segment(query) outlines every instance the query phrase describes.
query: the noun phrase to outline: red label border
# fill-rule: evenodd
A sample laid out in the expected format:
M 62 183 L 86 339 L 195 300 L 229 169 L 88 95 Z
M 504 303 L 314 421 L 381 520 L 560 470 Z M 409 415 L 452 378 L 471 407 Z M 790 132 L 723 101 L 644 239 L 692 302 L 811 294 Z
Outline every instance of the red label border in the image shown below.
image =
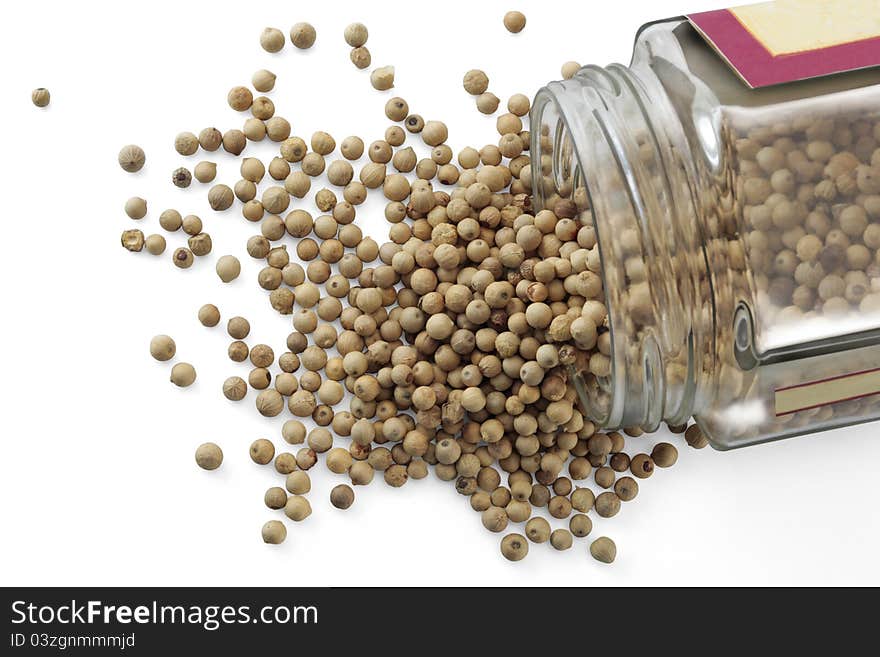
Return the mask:
M 749 31 L 729 9 L 724 9 L 693 14 L 688 16 L 691 23 L 724 57 L 750 87 L 757 88 L 872 67 L 880 65 L 880 36 L 813 50 L 775 56 Z

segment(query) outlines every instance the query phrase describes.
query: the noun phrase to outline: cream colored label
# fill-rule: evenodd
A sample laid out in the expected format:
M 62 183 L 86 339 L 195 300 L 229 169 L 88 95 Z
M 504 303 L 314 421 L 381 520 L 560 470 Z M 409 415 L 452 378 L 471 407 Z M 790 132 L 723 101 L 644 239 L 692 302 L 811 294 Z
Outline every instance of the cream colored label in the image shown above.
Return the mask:
M 873 395 L 880 394 L 880 370 L 872 370 L 842 377 L 819 381 L 777 390 L 775 396 L 776 415 L 780 416 L 803 410 L 809 409 Z
M 880 36 L 880 13 L 877 0 L 778 0 L 734 8 L 730 10 L 750 33 L 757 39 L 775 56 L 823 48 Z

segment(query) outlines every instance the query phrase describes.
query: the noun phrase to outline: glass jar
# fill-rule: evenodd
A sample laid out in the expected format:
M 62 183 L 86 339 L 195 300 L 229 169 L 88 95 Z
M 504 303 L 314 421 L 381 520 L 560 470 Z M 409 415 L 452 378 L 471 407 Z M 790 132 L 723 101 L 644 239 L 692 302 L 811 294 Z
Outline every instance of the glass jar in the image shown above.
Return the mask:
M 760 89 L 748 88 L 685 19 L 647 24 L 639 33 L 631 66 L 584 67 L 573 79 L 551 83 L 537 94 L 532 112 L 532 185 L 536 205 L 551 208 L 559 201 L 574 202 L 581 221 L 594 226 L 597 244 L 588 252 L 587 266 L 603 278 L 608 315 L 603 329 L 610 334 L 610 354 L 574 365 L 575 384 L 591 419 L 604 428 L 639 427 L 652 432 L 663 422 L 682 426 L 693 415 L 714 448 L 726 449 L 880 418 L 880 72 L 877 68 Z

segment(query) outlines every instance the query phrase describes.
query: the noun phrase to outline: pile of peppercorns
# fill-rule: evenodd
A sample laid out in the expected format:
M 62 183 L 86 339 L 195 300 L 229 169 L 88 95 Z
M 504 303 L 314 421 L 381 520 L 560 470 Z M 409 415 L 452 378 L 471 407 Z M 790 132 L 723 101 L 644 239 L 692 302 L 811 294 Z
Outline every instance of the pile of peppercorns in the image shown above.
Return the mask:
M 275 113 L 273 100 L 236 85 L 226 97 L 232 110 L 251 113 L 240 129 L 180 133 L 173 142 L 181 157 L 223 149 L 238 157 L 251 143 L 268 139 L 278 144 L 278 154 L 267 164 L 251 156 L 241 160 L 240 179 L 231 186 L 215 183 L 206 194 L 211 208 L 221 213 L 239 202 L 243 218 L 260 228 L 245 246 L 250 257 L 266 261 L 256 280 L 276 312 L 291 316 L 293 329 L 278 357 L 270 345 L 247 345 L 250 323 L 240 316 L 227 321 L 230 360 L 253 365 L 247 379 L 231 375 L 221 386 L 227 400 L 243 401 L 254 388 L 256 410 L 267 418 L 289 413 L 280 437 L 298 451 L 276 453 L 274 442 L 259 438 L 249 448 L 254 463 L 271 464 L 286 482 L 265 492 L 265 504 L 298 523 L 311 515 L 309 470 L 322 458 L 330 472 L 349 478 L 330 492 L 332 506 L 347 510 L 356 499 L 352 486 L 369 485 L 377 472 L 393 488 L 427 476 L 431 465 L 438 479 L 453 482 L 491 532 L 506 532 L 511 523 L 525 523 L 524 534 L 508 533 L 501 542 L 501 554 L 513 561 L 526 557 L 530 543 L 548 543 L 561 551 L 592 532 L 591 514 L 610 519 L 638 494 L 639 481 L 677 462 L 677 449 L 669 443 L 647 444 L 631 457 L 622 433 L 600 433 L 581 410 L 571 377 L 575 371 L 609 371 L 611 350 L 595 229 L 576 220 L 583 209 L 567 198 L 536 212 L 531 205 L 530 132 L 523 125 L 530 108 L 528 95 L 513 94 L 496 122 L 498 142 L 453 153 L 445 123 L 415 115 L 401 96 L 388 99 L 384 113 L 393 124 L 371 145 L 352 135 L 338 142 L 326 132 L 315 132 L 308 141 L 292 134 L 290 122 Z M 158 220 L 165 232 L 186 231 L 189 244 L 172 252 L 172 263 L 184 269 L 211 252 L 212 244 L 200 218 L 169 209 Z M 370 193 L 384 193 L 390 240 L 380 246 L 354 224 L 358 209 Z M 481 113 L 493 114 L 500 105 L 483 71 L 466 72 L 462 83 Z M 370 67 L 367 27 L 353 23 L 343 33 L 355 67 Z M 167 246 L 164 237 L 126 229 L 121 238 L 125 249 L 161 255 Z M 196 449 L 197 464 L 210 471 L 220 466 L 224 455 L 218 446 L 207 442 Z M 146 162 L 143 149 L 128 145 L 119 152 L 120 167 L 136 173 Z M 315 44 L 316 29 L 300 22 L 289 32 L 292 45 L 303 50 Z M 236 256 L 224 255 L 216 261 L 217 276 L 226 284 L 242 271 Z M 149 347 L 156 360 L 169 361 L 176 352 L 170 336 L 156 336 Z M 269 27 L 259 37 L 264 50 L 275 53 L 285 48 L 285 34 Z M 603 536 L 592 543 L 590 553 L 599 561 L 613 562 L 617 547 Z M 381 92 L 394 87 L 394 67 L 374 68 L 371 85 Z M 276 74 L 261 69 L 253 75 L 252 88 L 263 95 L 274 89 Z M 177 363 L 170 377 L 177 386 L 189 386 L 197 376 L 191 364 Z M 286 525 L 274 519 L 262 527 L 267 544 L 285 541 Z M 214 183 L 217 165 L 204 160 L 193 167 L 199 183 Z M 207 328 L 220 325 L 220 309 L 208 303 L 197 314 Z M 132 198 L 124 207 L 131 220 L 147 215 L 145 199 Z M 525 28 L 525 16 L 509 11 L 503 23 L 512 34 Z M 171 174 L 174 185 L 189 187 L 194 174 L 182 166 Z M 329 185 L 314 191 L 314 209 L 300 202 L 324 173 Z M 696 448 L 707 444 L 697 427 L 688 428 L 685 439 Z M 429 155 L 419 158 L 407 139 L 419 139 Z M 563 65 L 564 78 L 575 74 L 577 63 Z M 561 523 L 555 529 L 538 511 Z M 599 493 L 583 484 L 591 478 Z

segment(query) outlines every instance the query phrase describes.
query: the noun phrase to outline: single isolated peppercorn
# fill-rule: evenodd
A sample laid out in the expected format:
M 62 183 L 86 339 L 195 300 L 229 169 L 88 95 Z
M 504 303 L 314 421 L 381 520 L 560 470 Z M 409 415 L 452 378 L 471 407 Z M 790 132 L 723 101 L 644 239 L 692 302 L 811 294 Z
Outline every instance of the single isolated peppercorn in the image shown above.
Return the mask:
M 520 534 L 513 533 L 505 536 L 501 542 L 501 552 L 504 557 L 511 561 L 519 561 L 526 557 L 528 553 L 528 543 L 525 537 Z
M 526 17 L 522 12 L 516 11 L 508 11 L 503 18 L 503 23 L 506 29 L 511 33 L 515 34 L 521 32 L 524 28 L 526 24 Z
M 374 69 L 371 73 L 370 78 L 372 86 L 379 91 L 385 91 L 394 87 L 395 70 L 393 66 L 385 66 Z
M 120 150 L 118 156 L 118 162 L 121 168 L 127 172 L 133 173 L 141 170 L 145 163 L 145 153 L 141 147 L 134 145 L 127 145 Z
M 220 447 L 210 441 L 201 445 L 196 449 L 195 458 L 197 465 L 203 469 L 208 470 L 216 470 L 222 463 L 223 457 L 223 453 Z
M 342 510 L 348 509 L 353 504 L 355 495 L 353 489 L 349 486 L 345 484 L 339 484 L 332 489 L 330 495 L 331 504 L 335 507 Z
M 253 74 L 251 82 L 255 90 L 262 93 L 270 92 L 274 87 L 276 80 L 276 75 L 270 71 L 265 69 L 260 69 Z
M 263 30 L 260 36 L 260 43 L 263 49 L 270 53 L 276 53 L 281 51 L 284 46 L 285 41 L 285 37 L 282 31 L 276 28 L 268 27 Z
M 264 502 L 267 507 L 271 509 L 280 509 L 284 507 L 288 498 L 286 491 L 282 488 L 277 486 L 268 489 L 264 495 Z
M 31 97 L 33 104 L 38 107 L 43 108 L 49 105 L 50 99 L 50 93 L 48 89 L 41 87 L 33 90 Z
M 357 68 L 362 70 L 368 68 L 371 64 L 371 54 L 369 50 L 366 46 L 361 46 L 353 49 L 350 52 L 350 60 L 355 66 Z
M 344 31 L 344 38 L 347 44 L 353 48 L 357 48 L 362 46 L 367 42 L 368 36 L 368 30 L 366 26 L 361 23 L 356 22 L 348 25 Z
M 220 320 L 220 312 L 216 305 L 212 304 L 205 304 L 198 310 L 198 318 L 201 324 L 206 327 L 213 327 L 217 326 Z
M 261 534 L 263 541 L 267 544 L 280 544 L 285 541 L 287 534 L 287 530 L 285 526 L 281 521 L 275 520 L 267 521 L 262 527 Z
M 241 265 L 239 261 L 235 256 L 229 255 L 224 255 L 219 258 L 216 264 L 216 272 L 218 276 L 224 283 L 228 283 L 236 279 L 239 275 L 241 271 Z

